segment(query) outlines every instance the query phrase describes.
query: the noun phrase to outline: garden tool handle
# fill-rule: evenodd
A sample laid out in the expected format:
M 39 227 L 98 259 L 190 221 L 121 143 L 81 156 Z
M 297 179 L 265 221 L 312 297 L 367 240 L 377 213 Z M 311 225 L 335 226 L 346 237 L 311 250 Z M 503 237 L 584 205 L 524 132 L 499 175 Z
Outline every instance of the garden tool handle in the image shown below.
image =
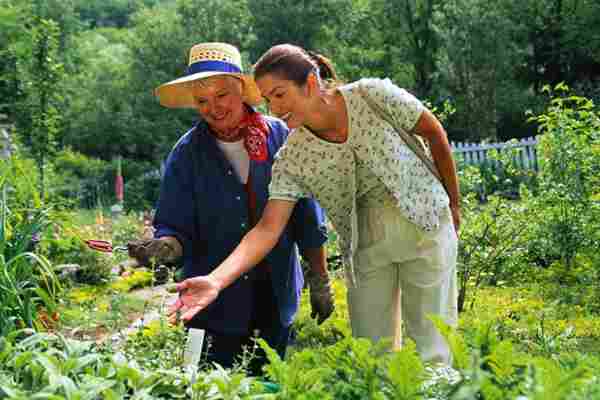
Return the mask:
M 109 241 L 101 240 L 90 239 L 84 241 L 89 248 L 93 250 L 109 253 L 113 251 L 112 245 Z
M 113 247 L 112 243 L 108 241 L 104 240 L 89 239 L 84 241 L 90 249 L 103 252 L 110 253 L 117 251 L 127 251 L 127 246 L 119 246 Z

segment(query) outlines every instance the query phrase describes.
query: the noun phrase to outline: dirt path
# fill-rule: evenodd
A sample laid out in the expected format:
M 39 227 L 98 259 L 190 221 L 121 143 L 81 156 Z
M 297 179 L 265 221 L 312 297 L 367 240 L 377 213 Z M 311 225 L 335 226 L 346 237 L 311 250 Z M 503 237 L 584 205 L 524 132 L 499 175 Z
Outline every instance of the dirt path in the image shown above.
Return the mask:
M 159 304 L 164 301 L 166 304 L 170 304 L 177 297 L 177 293 L 169 293 L 167 290 L 167 284 L 162 285 L 158 285 L 153 287 L 149 287 L 133 290 L 128 294 L 133 295 L 143 300 L 147 300 L 154 304 Z
M 150 322 L 158 319 L 162 316 L 166 315 L 166 308 L 175 301 L 178 293 L 169 293 L 167 290 L 167 284 L 144 288 L 132 291 L 129 295 L 137 297 L 145 301 L 148 301 L 148 310 L 143 314 L 138 317 L 127 327 L 116 333 L 115 333 L 110 337 L 113 342 L 118 341 L 125 335 L 127 335 L 139 329 Z

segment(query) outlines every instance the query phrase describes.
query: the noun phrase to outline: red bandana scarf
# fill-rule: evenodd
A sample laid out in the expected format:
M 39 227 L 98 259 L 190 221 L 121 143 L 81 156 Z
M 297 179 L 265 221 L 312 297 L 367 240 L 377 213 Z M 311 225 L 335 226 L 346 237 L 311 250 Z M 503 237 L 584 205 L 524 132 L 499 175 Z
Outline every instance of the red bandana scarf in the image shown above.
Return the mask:
M 268 153 L 267 144 L 267 137 L 269 133 L 269 128 L 261 114 L 251 109 L 248 109 L 246 115 L 240 123 L 238 129 L 226 133 L 211 131 L 216 138 L 225 142 L 235 142 L 243 138 L 245 148 L 248 153 L 250 159 L 254 161 L 263 162 L 267 160 Z

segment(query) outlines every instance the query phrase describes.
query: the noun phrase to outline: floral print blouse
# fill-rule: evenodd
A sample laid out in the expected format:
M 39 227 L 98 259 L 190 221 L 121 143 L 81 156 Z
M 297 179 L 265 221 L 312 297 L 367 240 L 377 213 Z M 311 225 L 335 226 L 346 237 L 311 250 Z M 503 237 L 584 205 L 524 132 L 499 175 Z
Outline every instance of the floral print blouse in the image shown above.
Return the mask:
M 440 218 L 447 208 L 449 201 L 443 186 L 404 142 L 391 125 L 379 118 L 364 100 L 359 89 L 367 91 L 372 99 L 391 115 L 397 125 L 408 132 L 412 131 L 425 108 L 420 101 L 403 89 L 396 86 L 388 79 L 364 79 L 338 88 L 345 101 L 349 122 L 347 142 L 341 143 L 332 143 L 319 138 L 303 127 L 291 134 L 286 143 L 276 155 L 270 187 L 270 199 L 297 200 L 303 197 L 313 197 L 318 200 L 338 233 L 345 264 L 349 267 L 351 281 L 355 283 L 352 259 L 358 241 L 357 212 L 361 207 L 395 204 L 403 215 L 410 221 L 426 231 L 434 231 L 439 227 Z

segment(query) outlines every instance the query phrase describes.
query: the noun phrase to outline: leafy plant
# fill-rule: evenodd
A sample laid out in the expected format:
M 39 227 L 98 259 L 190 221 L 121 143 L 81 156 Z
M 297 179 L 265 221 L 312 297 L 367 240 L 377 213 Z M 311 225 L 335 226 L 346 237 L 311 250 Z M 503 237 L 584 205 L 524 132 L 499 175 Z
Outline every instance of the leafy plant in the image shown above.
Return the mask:
M 307 347 L 317 347 L 331 345 L 351 335 L 348 316 L 346 297 L 346 288 L 341 279 L 333 279 L 332 284 L 334 296 L 335 311 L 327 320 L 320 325 L 317 324 L 316 320 L 310 317 L 311 314 L 308 290 L 304 290 L 302 295 L 300 307 L 297 318 L 293 326 L 294 331 L 293 342 L 295 349 L 301 349 Z
M 150 370 L 143 367 L 136 359 L 130 358 L 125 354 L 108 351 L 101 352 L 93 342 L 85 342 L 66 338 L 60 335 L 36 334 L 30 330 L 22 330 L 0 339 L 0 398 L 26 399 L 37 398 L 93 400 L 98 399 L 188 399 L 192 400 L 209 399 L 217 400 L 232 399 L 264 399 L 265 390 L 262 385 L 255 385 L 252 378 L 220 369 L 207 373 L 201 373 L 195 368 L 184 369 L 176 368 Z M 146 356 L 149 360 L 154 355 L 148 352 Z
M 569 89 L 563 84 L 557 85 L 554 92 L 547 85 L 543 90 L 553 96 L 547 109 L 544 113 L 533 118 L 539 124 L 542 135 L 540 143 L 540 190 L 538 195 L 531 199 L 533 207 L 539 210 L 535 223 L 536 231 L 530 243 L 531 258 L 543 266 L 548 267 L 555 261 L 560 261 L 566 274 L 575 266 L 579 254 L 595 253 L 600 243 L 600 203 L 598 194 L 600 185 L 600 118 L 591 101 L 585 98 L 569 95 Z M 567 275 L 557 277 L 563 282 Z
M 473 194 L 463 199 L 462 211 L 465 221 L 461 230 L 461 239 L 459 243 L 458 272 L 459 286 L 458 307 L 459 311 L 463 311 L 469 295 L 472 300 L 471 307 L 477 296 L 477 291 L 483 284 L 499 285 L 523 275 L 521 262 L 529 237 L 528 233 L 529 223 L 527 216 L 531 211 L 527 202 L 517 203 L 494 196 L 490 197 L 487 204 L 479 205 Z
M 48 210 L 43 208 L 19 208 L 18 204 L 14 204 L 14 208 L 9 208 L 7 192 L 9 188 L 7 184 L 7 178 L 13 173 L 11 164 L 3 164 L 0 173 L 0 306 L 0 337 L 16 329 L 26 327 L 33 327 L 44 328 L 37 316 L 40 309 L 44 308 L 46 313 L 54 313 L 56 307 L 55 299 L 61 288 L 57 278 L 48 260 L 43 257 L 32 252 L 37 239 L 48 223 Z
M 150 369 L 168 369 L 182 366 L 183 362 L 183 353 L 186 341 L 186 333 L 182 326 L 172 326 L 164 318 L 160 318 L 146 323 L 133 333 L 128 336 L 122 346 L 124 353 L 129 357 L 137 360 L 140 365 Z
M 426 370 L 416 351 L 416 345 L 411 340 L 404 344 L 402 351 L 396 352 L 391 358 L 388 369 L 387 378 L 391 385 L 392 398 L 405 400 L 422 399 L 422 389 L 428 377 Z
M 148 271 L 139 269 L 133 271 L 130 275 L 118 278 L 110 284 L 111 289 L 115 290 L 119 292 L 124 293 L 131 291 L 132 289 L 150 286 L 152 284 L 154 275 L 152 271 Z

